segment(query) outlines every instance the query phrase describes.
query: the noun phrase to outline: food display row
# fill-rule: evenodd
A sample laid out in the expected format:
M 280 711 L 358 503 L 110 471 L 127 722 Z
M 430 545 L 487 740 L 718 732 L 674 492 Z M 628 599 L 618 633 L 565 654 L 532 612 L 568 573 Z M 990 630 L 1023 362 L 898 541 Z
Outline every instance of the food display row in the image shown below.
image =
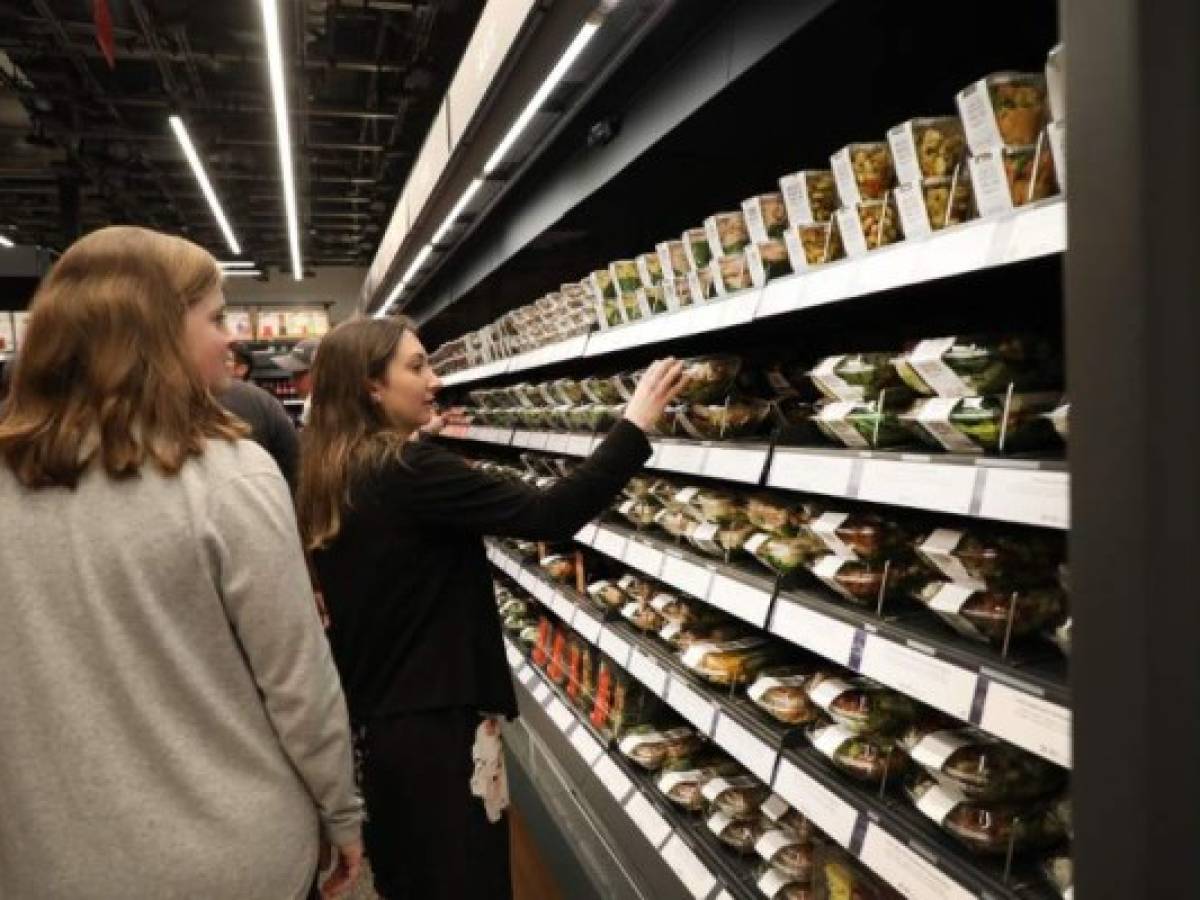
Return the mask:
M 954 721 L 896 691 L 784 645 L 763 632 L 678 595 L 665 586 L 628 571 L 588 584 L 583 592 L 575 591 L 583 561 L 576 551 L 540 556 L 548 548 L 519 543 L 496 552 L 538 568 L 562 593 L 548 597 L 522 572 L 521 583 L 544 595 L 542 601 L 514 586 L 499 585 L 497 595 L 505 630 L 603 740 L 652 777 L 658 792 L 682 814 L 695 816 L 729 851 L 755 860 L 755 881 L 766 896 L 812 897 L 826 834 L 768 788 L 784 768 L 763 764 L 760 751 L 721 738 L 750 726 L 781 752 L 791 747 L 856 798 L 882 798 L 890 805 L 908 804 L 963 848 L 1000 882 L 1025 888 L 1036 865 L 1062 867 L 1070 823 L 1065 770 L 983 732 Z M 571 602 L 586 610 L 587 597 L 612 619 L 602 629 L 580 628 L 592 613 L 575 614 L 576 629 L 567 627 Z M 639 664 L 639 656 L 658 659 L 670 676 L 658 681 L 658 663 Z
M 720 212 L 649 251 L 610 263 L 481 329 L 440 347 L 432 358 L 440 373 L 447 374 L 543 346 L 586 331 L 594 324 L 603 330 L 644 320 L 766 284 L 777 277 L 806 272 L 846 257 L 857 257 L 906 239 L 913 240 L 978 217 L 1001 215 L 1057 192 L 1055 169 L 1066 167 L 1061 155 L 1062 111 L 1050 107 L 1061 95 L 1061 72 L 1055 48 L 1043 73 L 996 73 L 966 87 L 956 96 L 957 115 L 913 118 L 889 130 L 885 139 L 852 143 L 832 154 L 827 168 L 807 169 L 781 176 L 776 190 L 746 198 L 739 209 Z

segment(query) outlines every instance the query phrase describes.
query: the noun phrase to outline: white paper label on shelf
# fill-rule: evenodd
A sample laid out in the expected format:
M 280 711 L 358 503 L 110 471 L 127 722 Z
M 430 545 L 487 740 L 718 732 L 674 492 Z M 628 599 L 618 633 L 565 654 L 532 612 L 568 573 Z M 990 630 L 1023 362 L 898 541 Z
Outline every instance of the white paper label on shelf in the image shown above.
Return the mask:
M 714 736 L 715 743 L 728 752 L 751 772 L 765 783 L 769 782 L 773 773 L 777 756 L 776 751 L 743 727 L 735 720 L 723 714 L 717 720 Z
M 631 780 L 609 756 L 602 755 L 593 770 L 597 777 L 613 797 L 619 802 L 623 801 L 629 794 L 633 786 Z
M 661 550 L 635 539 L 628 540 L 623 558 L 624 562 L 650 576 L 657 578 L 661 572 L 663 557 Z
M 988 685 L 980 727 L 1016 745 L 1067 768 L 1071 767 L 1071 711 L 1063 706 L 992 680 Z
M 589 766 L 593 766 L 603 751 L 601 746 L 585 727 L 580 726 L 575 729 L 570 738 L 571 744 Z
M 506 640 L 505 643 L 505 649 L 506 655 L 511 667 L 515 668 L 519 667 L 524 660 L 521 654 Z
M 831 156 L 831 166 L 837 189 L 838 196 L 843 207 L 851 208 L 862 200 L 854 173 L 850 148 L 846 147 L 838 151 Z
M 791 808 L 783 797 L 777 794 L 773 794 L 760 806 L 760 811 L 771 821 L 777 823 L 789 812 Z
M 855 408 L 857 404 L 851 401 L 837 401 L 828 404 L 822 408 L 816 417 L 833 435 L 847 447 L 859 449 L 867 449 L 870 445 L 866 439 L 846 418 Z
M 535 699 L 539 705 L 544 705 L 551 695 L 550 689 L 545 682 L 539 682 L 532 692 Z
M 707 477 L 753 484 L 757 484 L 762 474 L 766 457 L 766 450 L 758 448 L 744 448 L 720 446 L 709 447 L 704 460 L 703 474 Z
M 863 388 L 858 385 L 852 385 L 844 380 L 837 372 L 837 368 L 846 357 L 842 355 L 825 357 L 808 374 L 810 379 L 818 389 L 829 398 L 844 401 L 862 401 L 864 394 Z
M 853 626 L 813 611 L 781 595 L 776 604 L 769 630 L 773 633 L 843 666 L 848 666 L 856 630 Z
M 575 721 L 575 717 L 569 708 L 556 698 L 551 699 L 547 710 L 551 719 L 559 730 L 565 733 L 571 728 Z
M 1013 211 L 1014 205 L 1001 151 L 997 150 L 970 157 L 969 163 L 975 200 L 981 217 L 985 218 L 1007 215 Z
M 948 579 L 959 584 L 981 589 L 984 587 L 983 583 L 971 576 L 961 561 L 954 553 L 964 537 L 964 532 L 954 529 L 938 528 L 918 547 L 918 552 L 923 559 Z
M 758 781 L 750 776 L 743 775 L 727 777 L 716 777 L 707 782 L 701 789 L 702 796 L 709 802 L 713 802 L 726 791 L 752 788 L 758 786 Z
M 712 833 L 719 836 L 733 823 L 733 819 L 728 815 L 719 811 L 712 814 L 707 820 L 707 826 Z
M 742 204 L 742 210 L 751 244 L 766 243 L 770 238 L 767 232 L 760 199 L 756 196 L 744 200 Z
M 980 512 L 981 516 L 1005 521 L 1061 528 L 1070 527 L 1069 509 L 1070 493 L 1068 472 L 993 468 L 987 470 Z
M 956 340 L 955 336 L 941 338 L 922 340 L 905 359 L 909 367 L 915 371 L 925 383 L 941 397 L 948 398 L 971 396 L 974 392 L 944 361 L 944 354 L 954 347 Z
M 547 442 L 546 448 L 549 452 L 556 453 L 561 453 L 566 452 L 569 436 L 565 434 L 552 434 Z
M 629 664 L 630 646 L 621 636 L 609 628 L 604 628 L 600 634 L 599 643 L 601 650 L 609 656 L 623 669 L 627 668 Z
M 631 673 L 655 694 L 661 697 L 665 694 L 667 682 L 667 673 L 654 659 L 638 649 L 634 649 L 631 655 L 629 669 Z
M 875 824 L 871 822 L 866 831 L 860 857 L 864 863 L 905 896 L 925 900 L 975 900 L 976 894 L 964 889 L 929 863 Z
M 600 527 L 597 531 L 594 542 L 595 549 L 615 559 L 622 559 L 626 542 L 625 536 L 608 528 Z
M 755 844 L 755 849 L 764 860 L 770 862 L 778 852 L 786 847 L 794 846 L 800 843 L 793 833 L 780 829 L 773 829 L 764 833 Z
M 747 695 L 754 703 L 759 703 L 768 691 L 781 687 L 793 687 L 802 688 L 808 680 L 804 675 L 774 677 L 770 676 L 759 676 L 747 689 Z
M 706 736 L 712 733 L 715 710 L 712 703 L 692 690 L 689 686 L 678 680 L 672 680 L 667 689 L 667 700 L 674 708 Z
M 944 730 L 930 733 L 921 738 L 912 748 L 909 754 L 914 762 L 933 772 L 939 772 L 949 759 L 960 750 L 978 742 L 959 730 Z
M 536 672 L 531 666 L 526 665 L 517 672 L 518 677 L 522 684 L 528 688 L 531 682 L 537 677 Z
M 598 642 L 602 625 L 599 619 L 594 618 L 580 609 L 576 609 L 572 623 L 574 629 L 590 643 L 594 645 Z
M 858 498 L 866 501 L 942 511 L 960 515 L 970 514 L 975 482 L 979 472 L 976 466 L 876 459 L 864 460 L 858 494 Z
M 701 600 L 706 599 L 711 583 L 713 574 L 710 569 L 674 554 L 665 554 L 661 577 L 663 581 Z
M 849 514 L 841 512 L 827 512 L 815 519 L 808 527 L 825 545 L 828 550 L 835 555 L 847 559 L 857 559 L 858 555 L 853 548 L 842 540 L 837 532 L 849 518 Z
M 662 848 L 661 854 L 664 860 L 679 878 L 691 895 L 698 900 L 705 900 L 717 884 L 717 879 L 700 861 L 678 835 L 673 835 Z
M 977 674 L 876 635 L 868 635 L 864 646 L 860 670 L 863 674 L 965 721 L 969 716 L 978 678 Z
M 982 79 L 961 90 L 956 99 L 966 138 L 972 154 L 979 154 L 989 150 L 1001 148 L 1004 143 L 997 124 L 986 79 Z
M 927 788 L 915 805 L 920 812 L 940 826 L 949 814 L 966 799 L 963 794 L 947 785 L 932 783 Z
M 625 807 L 627 813 L 642 833 L 657 850 L 671 833 L 670 825 L 646 798 L 641 794 L 635 791 Z
M 832 724 L 816 729 L 813 733 L 813 744 L 817 750 L 830 759 L 834 758 L 838 751 L 849 741 L 853 739 L 854 735 L 841 725 Z
M 935 397 L 918 401 L 916 418 L 923 430 L 933 437 L 948 452 L 960 454 L 982 454 L 982 448 L 956 428 L 951 422 L 951 415 L 960 402 L 959 398 L 945 397 Z
M 1051 122 L 1046 129 L 1053 161 L 1056 178 L 1061 189 L 1065 193 L 1067 189 L 1066 129 L 1065 122 Z
M 765 626 L 772 596 L 770 591 L 723 574 L 719 571 L 714 574 L 707 598 L 709 604 L 759 627 Z
M 597 526 L 592 523 L 588 523 L 581 528 L 575 535 L 575 540 L 590 547 L 592 545 L 597 534 Z
M 767 481 L 768 486 L 807 492 L 812 492 L 838 496 L 848 496 L 855 460 L 847 456 L 828 456 L 803 452 L 790 452 L 785 448 L 776 448 Z
M 591 438 L 587 435 L 570 435 L 566 441 L 566 445 L 563 452 L 575 456 L 585 456 L 589 454 L 591 446 Z
M 775 779 L 774 788 L 778 794 L 815 824 L 832 839 L 844 847 L 849 847 L 859 812 L 823 785 L 816 781 L 787 759 L 782 759 Z
M 691 474 L 700 474 L 703 469 L 704 459 L 707 449 L 704 445 L 673 442 L 662 442 L 657 444 L 657 451 L 653 460 L 654 467 L 661 469 Z
M 813 702 L 827 712 L 833 702 L 839 697 L 850 691 L 855 690 L 854 686 L 842 679 L 834 677 L 835 678 L 825 678 L 807 691 Z
M 921 181 L 923 174 L 919 164 L 912 124 L 910 120 L 888 130 L 887 136 L 897 181 L 901 184 L 916 183 Z M 910 238 L 906 230 L 905 237 Z
M 783 195 L 786 212 L 791 230 L 800 225 L 812 223 L 814 219 L 806 180 L 802 172 L 786 175 L 779 180 L 780 189 Z
M 903 183 L 893 190 L 893 193 L 906 242 L 930 235 L 933 231 L 925 201 L 922 186 L 918 181 L 914 183 Z
M 855 208 L 836 210 L 834 214 L 847 257 L 856 258 L 865 256 L 869 251 L 861 220 Z

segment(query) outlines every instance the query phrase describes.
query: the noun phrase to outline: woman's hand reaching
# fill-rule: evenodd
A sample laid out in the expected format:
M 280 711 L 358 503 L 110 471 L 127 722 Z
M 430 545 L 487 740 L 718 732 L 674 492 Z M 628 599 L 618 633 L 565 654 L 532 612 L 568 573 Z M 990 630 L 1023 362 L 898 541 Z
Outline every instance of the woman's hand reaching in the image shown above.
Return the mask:
M 633 395 L 626 406 L 624 417 L 637 426 L 644 432 L 649 432 L 661 417 L 666 407 L 678 394 L 684 385 L 682 362 L 671 357 L 657 361 L 650 365 L 640 379 Z

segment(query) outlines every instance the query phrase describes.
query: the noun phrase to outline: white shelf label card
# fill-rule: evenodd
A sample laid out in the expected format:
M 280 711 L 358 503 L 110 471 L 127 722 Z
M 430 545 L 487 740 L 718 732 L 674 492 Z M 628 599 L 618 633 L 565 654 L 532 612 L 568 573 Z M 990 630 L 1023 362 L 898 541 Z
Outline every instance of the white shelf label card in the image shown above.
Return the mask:
M 856 460 L 849 456 L 827 456 L 802 452 L 790 452 L 785 448 L 776 448 L 767 481 L 769 486 L 804 492 L 810 492 L 836 496 L 850 496 L 850 484 Z
M 596 741 L 585 727 L 580 726 L 576 728 L 570 737 L 570 742 L 574 748 L 589 766 L 593 766 L 603 751 L 600 743 Z
M 605 628 L 600 634 L 599 643 L 601 650 L 608 655 L 623 669 L 627 669 L 629 665 L 630 646 L 625 639 L 609 628 Z
M 538 685 L 532 691 L 534 697 L 538 704 L 544 706 L 551 695 L 551 690 L 545 682 L 539 681 Z
M 864 646 L 860 670 L 863 674 L 965 721 L 969 718 L 978 678 L 976 673 L 899 644 L 877 635 L 868 635 Z
M 684 682 L 672 679 L 667 688 L 667 702 L 702 733 L 707 736 L 712 733 L 715 710 L 711 702 L 694 691 Z
M 876 824 L 870 823 L 867 828 L 860 857 L 866 865 L 906 896 L 926 900 L 974 900 L 975 894 L 964 889 L 906 846 L 902 844 Z
M 584 612 L 580 609 L 576 609 L 572 624 L 575 630 L 591 644 L 597 645 L 599 640 L 602 626 L 601 621 L 590 614 Z
M 769 630 L 773 633 L 843 666 L 849 665 L 856 629 L 851 625 L 813 611 L 781 595 L 776 603 Z
M 670 553 L 665 555 L 662 569 L 661 580 L 701 600 L 706 599 L 714 572 L 705 566 L 697 564 L 676 554 Z
M 575 723 L 575 717 L 569 708 L 556 698 L 552 698 L 547 708 L 548 714 L 558 729 L 564 733 L 568 732 Z
M 812 821 L 834 840 L 844 847 L 849 847 L 858 815 L 858 811 L 811 777 L 789 760 L 781 758 L 773 789 L 792 806 Z
M 621 534 L 601 525 L 597 530 L 593 546 L 597 550 L 615 559 L 622 560 L 627 538 Z
M 703 470 L 704 460 L 708 448 L 701 444 L 677 442 L 662 442 L 657 444 L 657 453 L 652 461 L 655 468 L 689 474 L 701 474 Z
M 980 727 L 1048 760 L 1067 768 L 1071 768 L 1071 711 L 1061 705 L 1013 688 L 994 680 L 989 680 Z
M 870 459 L 864 460 L 858 498 L 866 501 L 940 511 L 961 515 L 969 515 L 976 480 L 980 472 L 978 466 L 895 460 Z
M 997 468 L 986 469 L 986 478 L 979 515 L 998 520 L 1066 529 L 1070 523 L 1070 486 L 1068 472 L 1022 469 Z
M 669 824 L 652 804 L 640 793 L 635 791 L 625 806 L 626 812 L 643 834 L 656 849 L 660 848 L 671 833 L 671 828 Z
M 757 484 L 761 478 L 765 463 L 767 452 L 765 448 L 745 448 L 718 446 L 709 447 L 703 466 L 702 474 L 708 477 L 751 484 Z
M 633 788 L 632 782 L 612 758 L 605 753 L 595 765 L 594 771 L 597 777 L 609 792 L 618 802 L 623 802 Z
M 578 542 L 591 547 L 597 534 L 597 526 L 593 523 L 589 523 L 585 525 L 576 533 L 575 538 Z
M 631 654 L 629 669 L 630 673 L 658 696 L 662 697 L 666 691 L 667 683 L 667 672 L 651 657 L 638 649 L 634 649 Z
M 629 565 L 654 578 L 659 578 L 663 563 L 663 555 L 662 551 L 635 538 L 630 538 L 627 543 L 623 559 Z
M 774 771 L 777 755 L 776 751 L 730 717 L 723 714 L 718 718 L 714 734 L 714 741 L 765 783 L 769 783 Z
M 701 863 L 699 859 L 678 835 L 672 835 L 662 849 L 661 854 L 664 860 L 680 879 L 691 895 L 698 900 L 705 900 L 718 883 L 716 877 Z
M 772 597 L 771 591 L 729 576 L 718 571 L 714 573 L 707 597 L 707 603 L 759 627 L 765 627 Z
M 525 687 L 529 688 L 531 682 L 537 678 L 537 674 L 535 670 L 532 666 L 526 665 L 517 671 L 518 678 Z

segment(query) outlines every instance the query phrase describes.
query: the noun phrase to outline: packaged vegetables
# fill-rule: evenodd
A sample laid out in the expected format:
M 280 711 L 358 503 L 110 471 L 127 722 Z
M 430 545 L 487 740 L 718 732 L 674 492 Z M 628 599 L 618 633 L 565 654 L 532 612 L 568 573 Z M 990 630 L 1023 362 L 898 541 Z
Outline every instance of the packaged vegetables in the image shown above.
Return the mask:
M 792 666 L 763 669 L 747 689 L 747 696 L 754 704 L 777 720 L 788 725 L 801 725 L 815 721 L 821 713 L 808 695 L 806 687 L 812 673 L 807 668 Z
M 894 355 L 884 352 L 865 352 L 824 357 L 806 375 L 821 394 L 833 401 L 859 401 L 876 399 L 882 391 L 903 386 L 900 377 L 892 361 Z
M 1065 593 L 1055 585 L 1004 590 L 971 587 L 951 582 L 930 581 L 915 592 L 914 597 L 962 635 L 1001 646 L 1010 638 L 1022 638 L 1062 623 L 1067 611 L 1067 599 Z
M 895 734 L 914 722 L 920 713 L 919 705 L 909 697 L 863 677 L 846 680 L 835 674 L 819 672 L 813 675 L 807 686 L 808 696 L 830 719 L 853 734 Z
M 1053 429 L 1042 415 L 1057 401 L 1054 394 L 1014 394 L 1006 397 L 924 398 L 916 402 L 898 418 L 912 433 L 928 446 L 954 453 L 977 453 L 1034 450 L 1052 445 L 1055 439 Z
M 851 144 L 831 156 L 831 167 L 836 181 L 838 196 L 843 207 L 852 208 L 862 201 L 882 199 L 893 181 L 893 169 L 889 147 L 886 142 L 877 141 Z
M 751 819 L 743 820 L 733 819 L 719 811 L 711 814 L 707 821 L 708 828 L 724 844 L 743 855 L 751 855 L 758 840 L 768 827 L 761 819 Z
M 813 725 L 807 732 L 811 744 L 839 769 L 857 780 L 873 784 L 877 784 L 903 773 L 907 765 L 907 757 L 891 737 L 868 734 L 857 734 L 836 722 Z
M 716 258 L 739 253 L 750 242 L 750 238 L 745 217 L 741 210 L 719 213 L 706 219 L 704 225 L 712 257 Z
M 717 777 L 734 775 L 740 771 L 740 766 L 736 762 L 724 757 L 703 757 L 695 759 L 686 759 L 666 765 L 657 782 L 658 788 L 668 799 L 685 810 L 696 812 L 703 810 L 707 802 L 701 792 L 704 786 Z
M 732 641 L 715 643 L 704 642 L 693 644 L 681 655 L 683 665 L 703 678 L 718 685 L 743 685 L 751 681 L 760 670 L 778 659 L 780 650 L 765 637 L 748 637 Z
M 669 762 L 679 762 L 698 752 L 703 745 L 703 740 L 689 727 L 683 726 L 660 731 L 651 725 L 638 725 L 629 729 L 618 744 L 621 754 L 649 771 L 658 771 Z
M 793 227 L 814 223 L 828 222 L 838 205 L 835 179 L 832 170 L 805 170 L 782 177 L 779 182 L 789 223 Z
M 770 789 L 748 773 L 727 777 L 719 776 L 708 781 L 702 788 L 702 796 L 712 805 L 712 809 L 735 821 L 758 820 L 761 805 L 771 794 Z
M 924 179 L 950 176 L 964 160 L 965 143 L 961 121 L 955 116 L 916 118 L 890 129 L 887 136 L 898 181 L 903 184 L 916 183 Z
M 991 75 L 966 87 L 958 93 L 957 101 L 967 140 L 972 153 L 977 155 L 1006 146 L 1029 145 L 1035 143 L 1047 119 L 1045 77 L 1039 73 L 1021 73 L 1005 72 Z
M 729 398 L 722 404 L 686 404 L 678 410 L 676 419 L 683 431 L 698 440 L 718 440 L 745 437 L 757 434 L 768 421 L 772 407 L 767 401 Z

